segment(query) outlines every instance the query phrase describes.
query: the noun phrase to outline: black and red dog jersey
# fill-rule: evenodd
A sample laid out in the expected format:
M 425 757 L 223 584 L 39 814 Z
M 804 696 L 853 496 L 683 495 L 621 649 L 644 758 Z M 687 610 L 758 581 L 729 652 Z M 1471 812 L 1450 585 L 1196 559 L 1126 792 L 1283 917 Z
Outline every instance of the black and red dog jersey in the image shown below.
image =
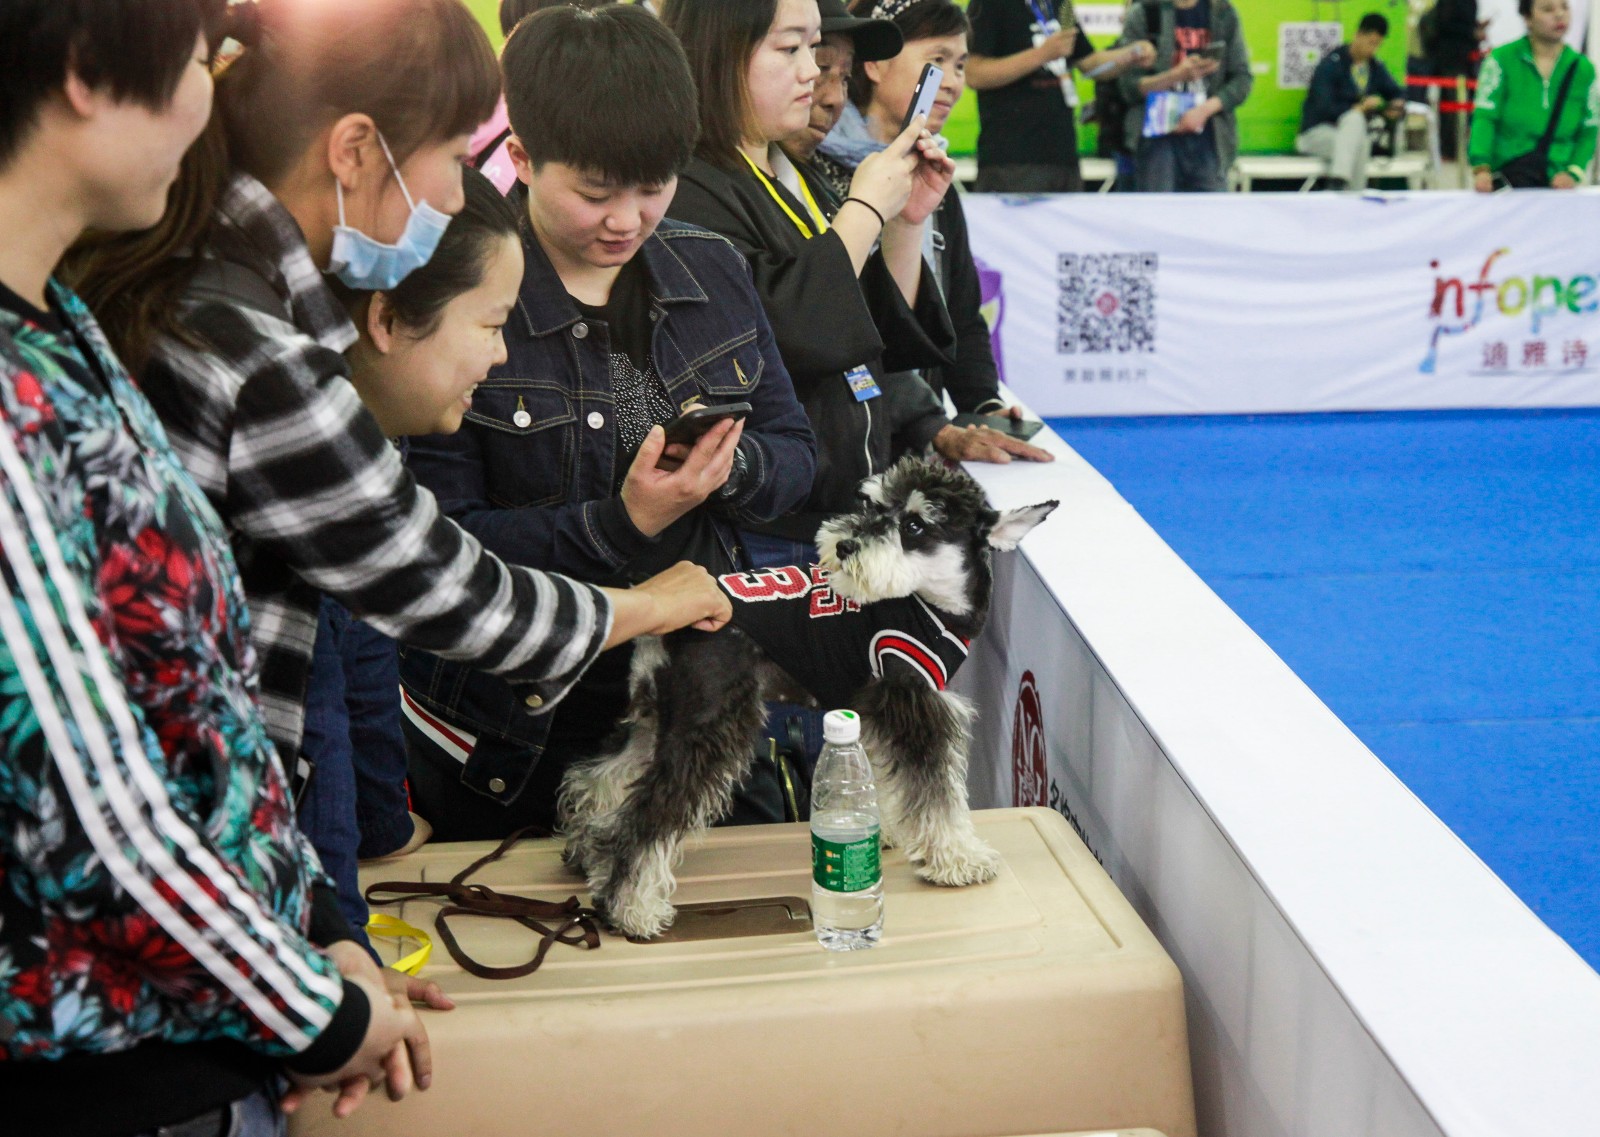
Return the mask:
M 732 623 L 758 643 L 767 656 L 828 708 L 849 707 L 855 695 L 871 679 L 906 670 L 942 691 L 968 654 L 968 641 L 950 632 L 930 607 L 915 596 L 863 605 L 840 597 L 832 590 L 827 572 L 815 564 L 808 571 L 795 565 L 721 575 L 717 581 L 733 601 Z

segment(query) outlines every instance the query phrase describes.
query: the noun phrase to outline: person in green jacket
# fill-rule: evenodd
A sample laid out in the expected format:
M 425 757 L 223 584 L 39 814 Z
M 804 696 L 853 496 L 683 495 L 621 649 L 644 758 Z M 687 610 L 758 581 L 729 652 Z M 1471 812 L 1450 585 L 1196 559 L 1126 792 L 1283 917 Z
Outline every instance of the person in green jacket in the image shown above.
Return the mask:
M 1544 134 L 1569 69 L 1576 69 L 1550 145 L 1542 184 L 1556 189 L 1573 189 L 1586 179 L 1600 129 L 1600 99 L 1594 63 L 1565 44 L 1564 38 L 1570 23 L 1569 0 L 1519 0 L 1519 10 L 1526 22 L 1529 35 L 1494 50 L 1486 59 L 1480 72 L 1469 146 L 1476 190 L 1488 193 L 1506 181 L 1506 166 L 1535 150 Z

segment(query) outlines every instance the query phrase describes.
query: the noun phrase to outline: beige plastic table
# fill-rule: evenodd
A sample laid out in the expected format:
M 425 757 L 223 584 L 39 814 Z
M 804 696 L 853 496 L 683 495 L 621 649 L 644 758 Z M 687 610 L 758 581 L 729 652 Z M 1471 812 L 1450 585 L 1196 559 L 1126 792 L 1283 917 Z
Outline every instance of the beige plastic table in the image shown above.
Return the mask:
M 982 886 L 948 890 L 920 882 L 898 852 L 885 853 L 886 919 L 883 943 L 869 951 L 829 954 L 785 907 L 680 916 L 680 935 L 710 937 L 635 944 L 608 934 L 595 952 L 556 944 L 539 971 L 513 982 L 479 980 L 458 969 L 437 941 L 427 970 L 459 1003 L 453 1013 L 426 1013 L 436 1061 L 435 1088 L 394 1105 L 375 1094 L 350 1120 L 334 1122 L 326 1098 L 314 1099 L 292 1120 L 293 1135 L 484 1137 L 528 1133 L 705 1137 L 714 1134 L 806 1137 L 833 1132 L 953 1137 L 1152 1128 L 1169 1137 L 1194 1137 L 1195 1127 L 1181 980 L 1175 966 L 1062 817 L 1044 808 L 979 811 L 977 827 L 1005 860 L 999 878 Z M 803 824 L 714 830 L 686 853 L 675 902 L 719 906 L 762 897 L 809 897 L 809 834 Z M 579 888 L 561 864 L 557 841 L 527 842 L 473 878 L 501 891 L 560 900 Z M 512 965 L 529 959 L 534 936 L 509 922 L 459 916 L 450 922 L 465 950 L 485 965 Z M 405 859 L 364 869 L 363 879 L 448 879 L 491 845 L 429 845 Z M 427 929 L 439 902 L 415 900 L 385 910 Z M 779 930 L 737 935 L 767 914 Z M 390 960 L 400 950 L 379 941 Z

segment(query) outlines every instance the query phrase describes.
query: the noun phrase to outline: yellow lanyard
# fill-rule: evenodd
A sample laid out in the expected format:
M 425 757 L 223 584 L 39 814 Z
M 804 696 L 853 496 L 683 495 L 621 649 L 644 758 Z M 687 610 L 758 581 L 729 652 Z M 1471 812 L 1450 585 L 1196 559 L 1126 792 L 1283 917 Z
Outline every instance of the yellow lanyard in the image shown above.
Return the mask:
M 772 182 L 742 149 L 740 155 L 767 190 L 769 194 L 807 240 L 827 230 L 828 224 L 803 176 L 798 176 L 802 199 L 813 223 L 809 228 L 783 199 Z
M 394 969 L 413 976 L 417 975 L 431 957 L 432 939 L 429 934 L 404 921 L 386 914 L 371 913 L 366 929 L 369 935 L 394 939 L 411 938 L 419 944 L 418 949 L 408 954 L 392 965 Z

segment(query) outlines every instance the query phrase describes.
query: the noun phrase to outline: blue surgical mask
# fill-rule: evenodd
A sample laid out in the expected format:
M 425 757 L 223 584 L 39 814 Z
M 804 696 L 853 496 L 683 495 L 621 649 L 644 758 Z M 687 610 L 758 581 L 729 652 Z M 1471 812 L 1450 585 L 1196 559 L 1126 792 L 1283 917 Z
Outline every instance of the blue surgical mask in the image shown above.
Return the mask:
M 408 275 L 429 262 L 434 254 L 451 219 L 425 202 L 417 203 L 412 198 L 380 132 L 379 140 L 411 211 L 404 231 L 396 244 L 384 244 L 346 224 L 341 182 L 335 181 L 340 221 L 333 229 L 333 243 L 327 271 L 333 273 L 348 287 L 361 291 L 386 291 L 394 288 Z

